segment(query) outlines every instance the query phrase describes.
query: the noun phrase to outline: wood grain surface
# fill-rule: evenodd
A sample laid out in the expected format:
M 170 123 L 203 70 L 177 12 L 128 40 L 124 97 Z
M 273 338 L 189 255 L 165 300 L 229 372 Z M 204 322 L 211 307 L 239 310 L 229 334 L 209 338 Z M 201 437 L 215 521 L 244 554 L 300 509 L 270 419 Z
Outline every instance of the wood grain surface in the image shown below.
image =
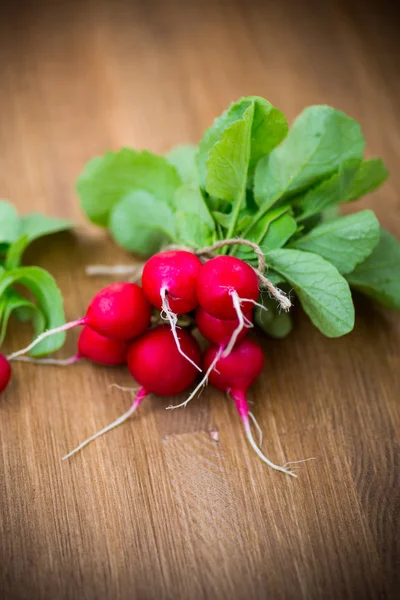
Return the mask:
M 253 410 L 264 432 L 264 452 L 278 463 L 311 456 L 317 459 L 301 466 L 297 481 L 270 470 L 248 449 L 234 405 L 212 389 L 183 411 L 165 411 L 165 402 L 155 398 L 145 403 L 137 416 L 66 463 L 59 458 L 88 435 L 120 415 L 130 404 L 129 395 L 107 387 L 113 382 L 128 386 L 131 380 L 123 369 L 110 370 L 83 363 L 68 369 L 16 364 L 12 383 L 0 401 L 0 596 L 6 600 L 267 599 L 393 599 L 400 587 L 399 465 L 400 461 L 400 317 L 361 299 L 357 299 L 357 321 L 353 334 L 334 341 L 321 336 L 300 311 L 295 311 L 296 330 L 286 341 L 263 340 L 267 359 L 265 374 L 251 391 Z M 163 152 L 176 143 L 197 141 L 206 127 L 233 99 L 249 94 L 265 95 L 291 119 L 307 104 L 327 103 L 345 111 L 361 122 L 369 156 L 382 156 L 391 171 L 390 182 L 356 207 L 373 207 L 384 226 L 400 237 L 400 113 L 398 107 L 400 88 L 396 17 L 385 2 L 251 2 L 196 1 L 94 2 L 32 3 L 3 11 L 0 29 L 0 195 L 13 200 L 22 213 L 37 210 L 75 220 L 79 225 L 75 235 L 66 234 L 34 244 L 25 261 L 47 267 L 56 277 L 63 292 L 68 319 L 82 315 L 92 294 L 109 280 L 86 278 L 83 265 L 94 263 L 131 263 L 131 257 L 115 246 L 104 232 L 88 225 L 79 208 L 73 183 L 88 158 L 125 145 Z M 29 327 L 13 324 L 5 349 L 17 349 L 30 337 Z M 77 333 L 72 332 L 60 356 L 73 354 Z

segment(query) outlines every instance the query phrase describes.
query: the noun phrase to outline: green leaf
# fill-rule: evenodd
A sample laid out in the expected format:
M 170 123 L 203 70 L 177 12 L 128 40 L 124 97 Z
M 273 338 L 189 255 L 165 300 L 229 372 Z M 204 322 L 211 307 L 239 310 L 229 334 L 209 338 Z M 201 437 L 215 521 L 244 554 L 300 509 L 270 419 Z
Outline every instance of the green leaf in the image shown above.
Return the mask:
M 63 219 L 51 217 L 37 213 L 33 213 L 28 215 L 21 217 L 20 224 L 21 228 L 20 231 L 20 235 L 27 235 L 28 243 L 41 237 L 67 230 L 73 227 L 73 223 Z
M 180 145 L 170 150 L 166 156 L 169 163 L 174 166 L 180 177 L 182 183 L 199 185 L 199 176 L 196 161 L 196 157 L 198 150 L 197 146 L 189 145 Z
M 20 228 L 20 220 L 17 212 L 14 206 L 9 202 L 5 200 L 0 200 L 0 243 L 3 244 L 3 243 L 7 244 L 11 243 L 18 237 Z
M 9 247 L 7 251 L 5 263 L 5 269 L 13 269 L 17 268 L 20 264 L 23 252 L 29 243 L 29 237 L 25 234 L 20 237 L 13 242 Z
M 290 214 L 286 213 L 271 222 L 265 235 L 260 244 L 261 248 L 265 254 L 274 249 L 282 248 L 297 230 L 297 225 L 295 219 Z
M 198 219 L 207 225 L 210 230 L 214 230 L 215 224 L 199 188 L 193 185 L 185 185 L 177 189 L 174 198 L 174 207 L 176 212 L 178 212 L 197 216 Z
M 141 256 L 147 257 L 159 251 L 163 245 L 175 239 L 175 225 L 173 212 L 169 205 L 161 201 L 146 191 L 136 191 L 128 194 L 115 205 L 111 213 L 109 226 L 111 234 L 117 243 L 125 249 Z
M 3 344 L 5 337 L 9 320 L 13 312 L 16 312 L 22 310 L 26 311 L 26 316 L 32 321 L 34 329 L 34 337 L 36 337 L 44 331 L 46 326 L 46 320 L 40 308 L 13 290 L 8 288 L 3 295 L 2 300 L 4 303 L 4 310 L 1 315 L 0 338 L 0 346 Z
M 356 160 L 348 161 L 341 166 L 338 173 L 335 174 L 315 187 L 310 189 L 303 197 L 296 201 L 302 213 L 299 218 L 303 220 L 337 204 L 355 200 L 368 193 L 373 191 L 386 180 L 388 173 L 380 158 L 363 162 Z
M 307 234 L 291 244 L 292 248 L 312 252 L 318 254 L 333 264 L 341 274 L 349 273 L 370 254 L 379 242 L 380 234 L 378 221 L 374 213 L 368 209 L 360 212 L 318 225 Z
M 231 203 L 237 203 L 239 198 L 241 208 L 245 201 L 246 183 L 250 157 L 251 129 L 254 113 L 254 105 L 251 104 L 241 119 L 237 120 L 224 130 L 220 140 L 210 149 L 207 165 L 206 188 L 207 192 Z
M 203 189 L 206 185 L 207 173 L 207 164 L 211 150 L 222 138 L 223 132 L 235 122 L 242 119 L 246 111 L 252 106 L 253 108 L 251 130 L 251 151 L 249 161 L 250 172 L 252 171 L 259 159 L 267 154 L 281 142 L 287 134 L 288 126 L 285 118 L 282 113 L 263 98 L 255 96 L 250 96 L 241 99 L 234 103 L 220 116 L 216 118 L 213 124 L 205 133 L 199 144 L 198 153 L 196 157 L 200 179 L 200 183 Z
M 25 267 L 3 272 L 0 276 L 0 298 L 13 284 L 19 284 L 28 288 L 37 301 L 38 307 L 42 312 L 46 320 L 46 329 L 51 329 L 63 325 L 65 321 L 62 296 L 53 277 L 46 271 L 38 267 Z M 65 333 L 63 332 L 48 337 L 32 349 L 31 356 L 39 356 L 53 352 L 61 347 L 65 340 Z
M 194 248 L 200 248 L 211 244 L 214 238 L 215 230 L 215 223 L 210 213 L 199 188 L 192 185 L 185 185 L 178 189 L 173 200 L 175 204 L 176 238 L 177 243 Z
M 80 197 L 83 210 L 91 221 L 99 225 L 106 226 L 113 208 L 125 195 L 131 192 L 143 190 L 153 195 L 156 199 L 172 207 L 175 190 L 182 184 L 176 169 L 165 158 L 146 151 L 139 152 L 125 148 L 117 152 L 108 152 L 102 157 L 97 157 L 88 162 L 77 183 L 77 191 Z
M 180 212 L 176 213 L 176 223 L 178 243 L 180 245 L 187 246 L 194 249 L 204 247 L 210 245 L 213 240 L 211 230 L 208 225 L 199 219 L 196 215 Z
M 383 229 L 381 229 L 379 243 L 365 261 L 358 266 L 354 271 L 346 276 L 350 285 L 358 290 L 389 308 L 393 309 L 400 310 L 400 243 L 393 236 Z
M 328 106 L 310 106 L 303 111 L 295 121 L 285 141 L 276 149 L 258 163 L 255 174 L 254 187 L 255 199 L 259 206 L 268 207 L 273 205 L 278 199 L 287 194 L 297 193 L 335 172 L 342 163 L 351 159 L 361 159 L 364 151 L 364 140 L 358 123 L 347 116 L 343 113 Z
M 350 290 L 348 284 L 333 265 L 321 257 L 312 253 L 289 249 L 279 249 L 268 253 L 266 257 L 268 264 L 285 278 L 293 287 L 304 309 L 314 324 L 324 334 L 329 337 L 337 337 L 352 331 L 354 324 L 354 308 Z
M 226 214 L 218 211 L 213 211 L 212 214 L 215 221 L 224 228 L 228 229 L 230 225 L 232 217 L 230 213 Z
M 240 210 L 246 206 L 246 184 L 250 158 L 251 128 L 254 112 L 254 105 L 250 105 L 244 114 L 242 119 L 236 121 L 223 132 L 221 140 L 214 145 L 209 154 L 207 165 L 206 189 L 209 194 L 219 197 L 231 203 L 230 221 L 226 237 L 230 238 L 233 234 Z

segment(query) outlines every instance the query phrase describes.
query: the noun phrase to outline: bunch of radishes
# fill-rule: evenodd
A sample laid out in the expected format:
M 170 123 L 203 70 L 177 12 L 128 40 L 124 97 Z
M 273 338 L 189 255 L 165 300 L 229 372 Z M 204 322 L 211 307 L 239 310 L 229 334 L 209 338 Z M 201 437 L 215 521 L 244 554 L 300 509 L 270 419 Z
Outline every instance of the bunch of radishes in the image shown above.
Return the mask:
M 202 381 L 180 406 L 185 405 L 207 381 L 233 398 L 243 423 L 248 440 L 261 459 L 275 469 L 294 476 L 291 470 L 274 464 L 265 457 L 255 442 L 251 432 L 246 392 L 263 370 L 264 358 L 260 344 L 245 336 L 252 325 L 252 310 L 259 296 L 259 283 L 256 271 L 245 262 L 234 257 L 221 255 L 202 263 L 195 254 L 182 250 L 171 250 L 153 256 L 144 265 L 141 287 L 135 283 L 125 282 L 110 285 L 94 296 L 84 317 L 42 334 L 26 348 L 6 357 L 0 354 L 0 392 L 6 387 L 11 374 L 9 361 L 14 359 L 53 364 L 70 364 L 82 358 L 106 365 L 117 365 L 126 363 L 131 374 L 140 386 L 130 410 L 113 423 L 84 442 L 64 458 L 69 457 L 95 438 L 121 423 L 133 414 L 145 397 L 152 393 L 162 396 L 172 396 L 190 389 L 199 373 L 203 372 Z M 53 359 L 35 360 L 22 356 L 41 340 L 52 334 L 77 326 L 84 326 L 78 341 L 78 352 L 72 358 L 60 361 Z M 204 338 L 210 343 L 203 356 L 198 342 L 189 330 L 179 327 L 178 317 L 190 313 L 195 324 Z M 167 324 L 152 326 L 152 312 L 154 306 Z

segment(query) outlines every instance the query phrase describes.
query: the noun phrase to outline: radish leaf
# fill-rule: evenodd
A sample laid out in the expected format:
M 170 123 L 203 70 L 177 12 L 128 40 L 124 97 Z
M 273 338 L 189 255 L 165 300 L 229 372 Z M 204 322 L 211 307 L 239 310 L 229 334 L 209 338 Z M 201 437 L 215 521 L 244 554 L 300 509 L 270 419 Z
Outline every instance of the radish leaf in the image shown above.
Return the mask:
M 283 195 L 297 193 L 335 172 L 341 164 L 351 159 L 362 159 L 365 143 L 358 123 L 343 113 L 327 106 L 310 106 L 303 111 L 295 121 L 285 141 L 277 148 L 258 163 L 255 174 L 254 187 L 254 194 L 257 204 L 265 208 L 271 206 Z
M 341 274 L 349 273 L 370 254 L 378 243 L 380 238 L 379 223 L 374 213 L 368 209 L 317 226 L 304 236 L 290 244 L 289 247 L 316 253 L 331 262 Z
M 283 276 L 293 287 L 304 309 L 314 324 L 324 334 L 329 337 L 337 337 L 350 332 L 354 325 L 354 308 L 349 285 L 334 266 L 317 254 L 289 249 L 280 249 L 269 252 L 266 256 L 267 261 L 271 268 Z
M 107 226 L 111 212 L 116 203 L 129 193 L 142 190 L 152 194 L 156 199 L 172 207 L 175 190 L 181 185 L 181 180 L 176 170 L 164 157 L 156 155 L 148 151 L 136 151 L 124 148 L 117 152 L 107 152 L 104 156 L 95 158 L 88 162 L 77 183 L 77 191 L 80 197 L 83 210 L 91 221 L 99 225 Z
M 37 306 L 42 312 L 46 320 L 46 329 L 51 329 L 59 326 L 65 323 L 62 297 L 60 291 L 51 275 L 41 268 L 32 266 L 33 267 L 22 267 L 13 270 L 5 271 L 0 275 L 0 297 L 15 284 L 19 284 L 28 288 L 37 301 Z M 65 333 L 63 332 L 51 336 L 45 339 L 32 349 L 31 354 L 34 356 L 40 356 L 54 351 L 58 349 L 63 345 L 65 338 Z
M 346 276 L 348 281 L 351 286 L 384 305 L 389 308 L 400 310 L 400 244 L 393 236 L 383 229 L 381 229 L 379 243 L 365 261 L 358 265 L 354 271 Z
M 134 253 L 145 257 L 156 253 L 165 244 L 176 239 L 176 227 L 173 212 L 169 205 L 160 201 L 154 196 L 146 191 L 140 190 L 128 194 L 117 202 L 112 210 L 109 223 L 110 231 L 117 243 L 124 248 Z

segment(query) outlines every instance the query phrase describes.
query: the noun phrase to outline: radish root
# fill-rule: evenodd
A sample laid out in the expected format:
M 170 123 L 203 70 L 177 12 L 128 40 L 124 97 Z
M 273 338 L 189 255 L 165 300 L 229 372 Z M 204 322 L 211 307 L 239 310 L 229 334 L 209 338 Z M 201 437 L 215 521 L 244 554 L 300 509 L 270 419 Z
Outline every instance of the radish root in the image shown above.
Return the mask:
M 102 265 L 88 265 L 85 270 L 87 275 L 91 276 L 104 275 L 134 275 L 137 271 L 141 269 L 142 267 L 134 265 L 116 265 L 112 266 Z
M 66 359 L 59 359 L 49 358 L 37 359 L 26 356 L 18 356 L 12 359 L 16 361 L 23 362 L 38 364 L 43 364 L 61 366 L 67 366 L 75 363 L 81 358 L 79 354 L 78 354 Z
M 170 308 L 167 296 L 168 292 L 166 287 L 162 287 L 160 291 L 162 302 L 162 309 L 160 315 L 162 319 L 168 321 L 178 350 L 180 354 L 184 357 L 198 370 L 202 373 L 202 369 L 188 356 L 182 350 L 177 332 L 178 316 Z
M 23 355 L 27 353 L 32 349 L 40 342 L 50 336 L 73 328 L 85 324 L 85 319 L 83 318 L 78 320 L 67 323 L 63 325 L 44 332 L 38 336 L 35 340 L 26 347 L 9 355 L 7 360 L 13 360 L 19 356 Z
M 256 428 L 259 435 L 259 445 L 260 449 L 262 447 L 263 439 L 263 433 L 260 426 L 257 421 L 254 415 L 250 410 L 249 413 L 248 413 L 253 423 Z M 289 464 L 287 463 L 283 466 L 285 467 Z
M 130 409 L 113 422 L 87 439 L 66 455 L 61 460 L 65 460 L 69 458 L 78 452 L 90 443 L 109 431 L 117 427 L 128 419 L 132 415 L 133 415 L 147 394 L 147 392 L 143 389 L 141 389 L 134 400 Z
M 281 472 L 296 478 L 298 476 L 294 472 L 289 469 L 286 469 L 285 466 L 281 466 L 277 465 L 272 462 L 262 453 L 260 449 L 257 445 L 252 435 L 249 421 L 247 417 L 242 417 L 243 422 L 246 435 L 249 442 L 253 449 L 262 461 L 264 462 L 273 469 Z

